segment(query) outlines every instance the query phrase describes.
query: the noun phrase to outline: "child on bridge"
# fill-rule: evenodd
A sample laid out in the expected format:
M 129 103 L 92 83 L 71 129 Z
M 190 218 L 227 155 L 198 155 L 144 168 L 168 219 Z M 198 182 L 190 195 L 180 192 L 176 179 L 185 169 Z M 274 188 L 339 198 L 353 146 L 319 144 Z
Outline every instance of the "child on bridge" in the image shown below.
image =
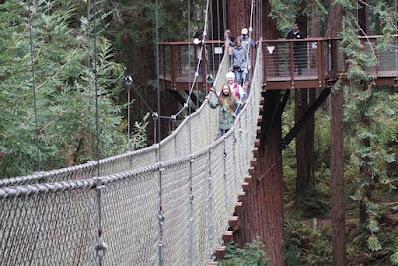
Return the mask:
M 229 85 L 224 85 L 219 95 L 215 91 L 212 87 L 210 90 L 210 94 L 206 97 L 208 100 L 209 106 L 214 109 L 219 107 L 219 132 L 217 138 L 223 136 L 233 125 L 239 105 L 239 101 L 233 94 L 230 89 Z

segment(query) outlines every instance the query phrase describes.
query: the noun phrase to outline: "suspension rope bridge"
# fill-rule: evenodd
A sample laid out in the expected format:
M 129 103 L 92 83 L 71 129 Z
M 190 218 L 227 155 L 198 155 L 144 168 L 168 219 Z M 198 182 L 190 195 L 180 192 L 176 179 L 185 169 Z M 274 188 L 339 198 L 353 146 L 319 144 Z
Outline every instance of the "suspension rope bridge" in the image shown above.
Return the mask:
M 187 102 L 177 114 L 188 108 L 188 116 L 171 135 L 150 147 L 100 160 L 70 167 L 0 180 L 0 251 L 0 261 L 2 265 L 89 265 L 93 264 L 104 265 L 205 265 L 214 259 L 214 251 L 223 244 L 222 235 L 228 227 L 228 220 L 233 214 L 238 195 L 242 190 L 243 177 L 247 176 L 254 145 L 255 133 L 262 87 L 263 65 L 261 45 L 257 50 L 257 59 L 252 81 L 250 96 L 229 132 L 215 141 L 218 131 L 218 113 L 210 108 L 206 101 L 195 113 L 190 113 L 189 99 L 199 75 L 200 59 L 197 63 Z M 225 75 L 229 70 L 230 58 L 225 54 L 220 64 L 214 85 L 219 90 L 225 82 Z M 203 41 L 200 53 L 204 54 L 207 28 L 209 1 L 207 1 Z M 94 56 L 94 73 L 96 73 L 96 56 Z M 94 54 L 96 54 L 96 43 L 94 34 Z M 94 23 L 96 9 L 94 4 Z M 34 82 L 31 89 L 36 90 Z M 97 133 L 99 127 L 96 119 Z
M 331 56 L 327 46 L 331 40 L 318 38 L 305 40 L 307 49 L 305 56 L 309 55 L 309 47 L 315 47 L 318 61 L 317 69 L 311 69 L 309 64 L 302 77 L 295 76 L 292 52 L 294 41 L 260 41 L 257 47 L 254 68 L 251 78 L 250 95 L 243 108 L 235 120 L 234 125 L 225 135 L 215 140 L 218 132 L 218 113 L 209 107 L 206 100 L 196 112 L 191 113 L 190 99 L 199 77 L 200 58 L 196 64 L 193 80 L 190 84 L 188 97 L 180 110 L 172 118 L 187 110 L 188 114 L 182 123 L 166 138 L 149 147 L 107 158 L 70 167 L 0 180 L 0 265 L 157 265 L 205 265 L 214 260 L 216 249 L 223 245 L 226 230 L 230 227 L 231 218 L 240 206 L 239 199 L 254 158 L 258 131 L 257 125 L 262 106 L 262 93 L 265 85 L 270 89 L 292 88 L 299 85 L 310 87 L 306 76 L 317 77 L 311 80 L 323 87 L 328 71 L 328 62 L 320 60 L 324 55 Z M 258 36 L 262 28 L 261 1 L 252 0 L 250 26 Z M 225 82 L 224 78 L 230 67 L 230 57 L 225 53 L 218 68 L 213 87 L 219 90 Z M 207 31 L 209 0 L 206 5 L 204 33 Z M 206 53 L 206 33 L 202 41 L 200 54 Z M 263 48 L 264 44 L 275 48 L 275 53 Z M 35 91 L 34 70 L 31 90 Z M 161 118 L 158 105 L 157 119 Z M 32 54 L 32 35 L 30 33 Z M 156 128 L 159 134 L 159 122 Z
M 206 104 L 182 123 L 173 134 L 154 146 L 99 161 L 101 177 L 96 176 L 96 161 L 81 165 L 37 174 L 30 176 L 1 180 L 0 198 L 1 202 L 0 214 L 2 227 L 0 233 L 0 260 L 4 265 L 27 264 L 92 264 L 102 257 L 104 264 L 121 265 L 152 265 L 158 262 L 158 247 L 162 252 L 161 259 L 165 265 L 193 264 L 204 265 L 209 262 L 215 249 L 222 244 L 222 235 L 228 226 L 228 218 L 232 216 L 243 179 L 247 175 L 254 145 L 259 102 L 261 97 L 263 69 L 262 50 L 260 46 L 257 51 L 257 59 L 253 77 L 250 96 L 244 108 L 236 119 L 234 126 L 228 133 L 216 141 L 218 114 Z M 228 56 L 224 56 L 215 83 L 216 89 L 222 84 L 229 65 Z M 96 237 L 96 224 L 101 215 L 102 220 L 101 247 Z M 163 242 L 159 242 L 158 222 L 163 226 Z M 192 153 L 188 154 L 189 134 L 196 136 L 192 140 Z M 100 256 L 94 251 L 106 245 L 106 253 Z M 97 190 L 101 190 L 100 207 L 96 206 Z M 158 211 L 159 195 L 162 195 L 162 213 Z M 162 162 L 156 162 L 159 149 L 162 154 Z

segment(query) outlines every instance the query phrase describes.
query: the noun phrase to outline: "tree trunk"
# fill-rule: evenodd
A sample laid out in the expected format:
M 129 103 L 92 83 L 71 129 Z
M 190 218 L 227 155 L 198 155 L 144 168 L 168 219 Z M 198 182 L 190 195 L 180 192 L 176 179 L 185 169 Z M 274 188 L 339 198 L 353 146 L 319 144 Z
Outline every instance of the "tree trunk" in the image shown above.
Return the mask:
M 344 93 L 342 89 L 332 93 L 331 100 L 331 189 L 332 193 L 331 200 L 332 208 L 331 212 L 332 222 L 332 235 L 333 257 L 333 265 L 341 266 L 346 265 L 346 253 L 345 230 L 344 188 L 344 156 L 343 133 Z M 341 6 L 336 5 L 332 7 L 330 16 L 329 27 L 330 37 L 336 37 L 342 28 L 341 24 L 343 11 Z M 337 77 L 337 61 L 335 60 L 339 52 L 337 48 L 337 43 L 332 43 L 332 71 Z
M 331 213 L 332 227 L 333 262 L 333 265 L 341 266 L 346 265 L 345 220 L 344 197 L 344 158 L 343 135 L 343 115 L 344 93 L 342 89 L 332 93 L 331 100 L 331 125 L 332 129 L 331 138 L 331 173 L 332 207 Z
M 226 19 L 227 13 L 227 7 L 223 5 L 224 0 L 214 0 L 212 1 L 211 2 L 211 12 L 212 26 L 210 30 L 212 31 L 211 33 L 212 39 L 217 40 L 222 40 L 224 36 L 224 29 L 226 29 L 227 25 L 228 24 L 223 24 L 228 22 L 224 20 L 224 15 Z
M 295 202 L 296 207 L 301 207 L 305 197 L 314 185 L 314 166 L 313 168 L 314 160 L 314 135 L 315 119 L 313 113 L 308 119 L 304 127 L 300 131 L 295 139 L 296 143 L 297 177 L 296 181 Z M 304 113 L 308 110 L 315 100 L 315 96 L 314 89 L 310 89 L 297 89 L 295 92 L 295 122 L 298 123 L 301 119 Z M 307 34 L 307 17 L 301 15 L 296 19 L 301 31 Z
M 249 28 L 250 19 L 251 1 L 243 0 L 229 0 L 227 1 L 228 11 L 228 27 L 231 31 L 232 35 L 237 37 L 241 35 L 241 29 L 244 28 Z
M 262 29 L 262 35 L 263 39 L 276 39 L 279 37 L 278 34 L 276 20 L 270 17 L 269 14 L 271 11 L 271 7 L 270 0 L 265 0 L 267 1 L 262 1 L 261 5 L 262 9 L 262 22 L 263 20 Z
M 283 187 L 282 156 L 280 147 L 281 141 L 281 113 L 277 113 L 280 106 L 280 91 L 267 91 L 264 96 L 264 111 L 262 125 L 263 133 L 261 137 L 261 146 L 259 150 L 258 163 L 256 170 L 255 178 L 260 178 L 255 183 L 255 190 L 254 205 L 256 208 L 254 211 L 255 231 L 255 236 L 259 236 L 264 243 L 267 254 L 271 265 L 284 265 L 284 246 L 283 223 Z
M 296 207 L 301 207 L 305 196 L 310 192 L 314 185 L 314 164 L 315 160 L 314 151 L 314 137 L 315 119 L 313 113 L 308 119 L 305 125 L 297 135 L 296 140 L 297 179 L 296 180 L 295 203 Z M 296 124 L 300 121 L 305 113 L 311 106 L 315 100 L 315 93 L 314 89 L 297 89 L 295 97 L 296 106 L 295 111 L 295 120 Z

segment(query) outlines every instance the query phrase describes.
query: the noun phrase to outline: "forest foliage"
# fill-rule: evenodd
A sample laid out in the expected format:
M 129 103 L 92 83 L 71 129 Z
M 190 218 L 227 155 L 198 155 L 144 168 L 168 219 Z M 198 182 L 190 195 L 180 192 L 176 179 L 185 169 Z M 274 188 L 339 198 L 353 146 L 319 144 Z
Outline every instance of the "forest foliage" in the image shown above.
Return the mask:
M 328 23 L 330 19 L 329 12 L 333 6 L 339 5 L 344 9 L 343 26 L 340 35 L 342 39 L 342 51 L 347 61 L 346 69 L 349 85 L 338 81 L 332 90 L 344 89 L 345 97 L 344 123 L 345 129 L 345 164 L 347 223 L 347 249 L 350 263 L 370 263 L 375 264 L 398 263 L 398 237 L 396 226 L 386 223 L 389 211 L 385 204 L 396 201 L 397 185 L 398 185 L 397 164 L 398 122 L 396 118 L 396 111 L 398 107 L 398 97 L 388 88 L 376 87 L 373 82 L 375 78 L 370 70 L 378 63 L 376 55 L 396 48 L 396 42 L 393 35 L 397 33 L 397 14 L 395 1 L 366 1 L 368 24 L 367 32 L 361 29 L 357 14 L 362 7 L 363 1 L 346 0 L 326 1 L 308 1 L 298 0 L 292 1 L 272 0 L 272 15 L 276 20 L 282 36 L 290 29 L 298 16 L 306 16 L 308 24 L 308 35 L 311 36 L 311 18 L 320 17 L 321 35 L 328 35 Z M 308 194 L 302 208 L 307 211 L 304 220 L 311 216 L 320 217 L 327 217 L 330 204 L 330 175 L 329 171 L 330 143 L 329 116 L 328 111 L 323 108 L 317 113 L 315 133 L 316 164 L 315 175 L 315 190 Z M 294 192 L 295 166 L 294 145 L 285 151 L 284 156 L 285 160 L 284 173 L 286 177 L 288 206 Z M 287 233 L 287 254 L 298 248 L 299 262 L 306 264 L 312 264 L 305 261 L 309 254 L 301 244 L 292 245 L 292 235 Z M 383 35 L 376 44 L 368 39 L 359 37 L 366 34 Z M 292 110 L 285 115 L 286 126 L 292 123 Z M 364 209 L 366 221 L 361 221 L 360 208 Z M 310 238 L 313 233 L 302 231 L 312 241 L 318 241 L 317 238 Z M 326 238 L 322 245 L 325 249 L 332 244 Z M 288 216 L 293 214 L 288 212 Z
M 89 8 L 87 6 L 82 10 L 80 1 L 40 1 L 33 1 L 29 11 L 26 1 L 6 1 L 0 7 L 0 26 L 2 30 L 0 34 L 0 101 L 1 105 L 0 134 L 0 176 L 13 176 L 75 164 L 95 159 L 96 112 L 93 64 L 94 60 L 92 16 L 87 16 Z M 126 107 L 115 101 L 123 87 L 121 82 L 125 67 L 121 64 L 114 61 L 112 45 L 104 35 L 105 24 L 102 19 L 106 15 L 100 7 L 98 14 L 97 62 L 98 66 L 99 152 L 101 158 L 143 146 L 145 142 L 145 122 L 135 124 L 136 134 L 129 140 L 125 131 L 126 125 L 123 121 L 122 110 Z

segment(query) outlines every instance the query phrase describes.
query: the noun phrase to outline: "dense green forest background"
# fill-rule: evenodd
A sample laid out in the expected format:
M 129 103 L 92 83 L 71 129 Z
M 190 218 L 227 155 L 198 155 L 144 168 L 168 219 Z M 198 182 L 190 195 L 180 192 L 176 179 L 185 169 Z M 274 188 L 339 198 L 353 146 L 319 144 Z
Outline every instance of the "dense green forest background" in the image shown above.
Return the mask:
M 76 164 L 95 159 L 95 102 L 93 64 L 93 25 L 90 9 L 92 2 L 75 0 L 33 1 L 29 11 L 26 1 L 6 1 L 0 3 L 0 171 L 0 177 L 14 176 Z M 398 145 L 397 94 L 390 88 L 376 88 L 371 85 L 372 77 L 365 70 L 375 64 L 375 56 L 362 53 L 359 38 L 357 14 L 361 1 L 340 0 L 332 1 L 291 1 L 273 0 L 271 15 L 277 18 L 280 37 L 284 37 L 297 18 L 305 19 L 309 36 L 323 36 L 327 33 L 332 5 L 341 5 L 345 11 L 343 32 L 344 54 L 350 61 L 349 75 L 353 81 L 349 86 L 338 83 L 333 90 L 345 89 L 345 175 L 347 246 L 348 262 L 352 265 L 383 265 L 398 264 L 398 217 L 389 208 L 398 205 L 398 172 L 397 157 Z M 133 75 L 135 90 L 142 94 L 152 109 L 156 109 L 155 88 L 155 1 L 133 0 L 107 1 L 98 1 L 98 66 L 100 125 L 100 154 L 102 158 L 145 146 L 151 138 L 152 127 L 145 104 L 135 96 L 133 104 L 134 133 L 132 139 L 127 138 L 127 100 L 122 80 L 125 74 Z M 287 265 L 330 265 L 332 260 L 330 217 L 330 107 L 327 101 L 315 115 L 315 151 L 313 176 L 305 190 L 303 201 L 296 203 L 296 160 L 295 143 L 291 144 L 283 153 L 285 185 L 285 257 Z M 188 40 L 202 24 L 205 1 L 191 0 L 189 14 L 186 0 L 160 1 L 160 41 Z M 396 1 L 366 1 L 369 6 L 368 35 L 383 34 L 387 37 L 376 48 L 381 50 L 390 48 L 393 34 L 397 32 Z M 231 265 L 240 265 L 251 258 L 256 258 L 263 263 L 264 254 L 253 244 L 245 251 L 230 247 Z M 292 95 L 283 118 L 283 130 L 286 134 L 294 123 L 295 103 Z M 167 91 L 162 91 L 162 99 L 171 99 Z M 167 110 L 168 101 L 162 101 L 162 109 Z M 365 212 L 365 220 L 359 215 L 362 207 Z

